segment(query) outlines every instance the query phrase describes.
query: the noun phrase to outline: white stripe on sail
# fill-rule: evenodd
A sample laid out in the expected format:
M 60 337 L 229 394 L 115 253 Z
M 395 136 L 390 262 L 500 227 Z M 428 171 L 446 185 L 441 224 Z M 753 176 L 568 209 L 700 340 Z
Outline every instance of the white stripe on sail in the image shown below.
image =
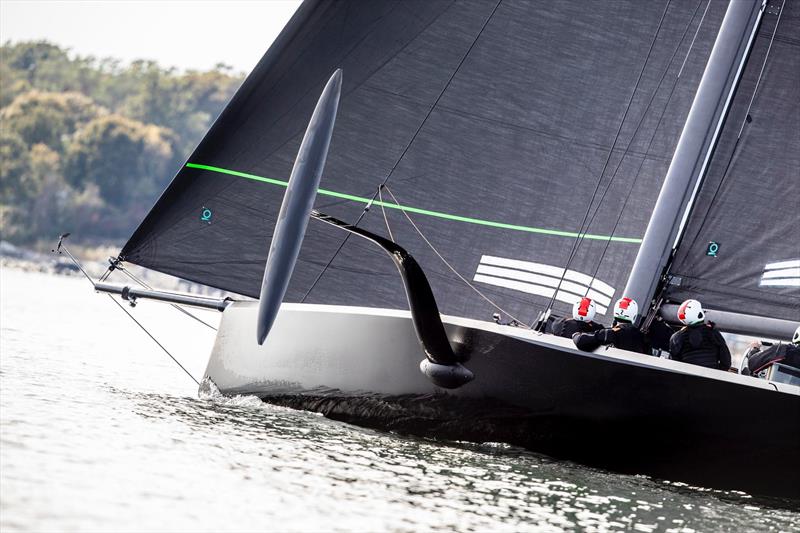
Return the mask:
M 478 266 L 477 273 L 493 276 L 513 279 L 554 288 L 559 286 L 559 279 L 554 277 L 517 270 L 498 267 L 488 266 L 483 264 Z M 587 296 L 591 298 L 601 305 L 608 306 L 611 302 L 611 298 L 595 290 L 591 290 L 585 285 L 567 281 L 562 281 L 560 289 L 578 295 L 577 297 Z
M 770 270 L 776 269 L 793 268 L 800 268 L 800 259 L 796 259 L 794 260 L 790 260 L 779 262 L 774 263 L 766 264 L 764 268 L 765 271 Z
M 559 267 L 538 263 L 511 259 L 492 256 L 487 255 L 483 255 L 481 259 L 482 264 L 511 268 L 551 276 L 560 279 L 563 274 L 564 279 L 581 283 L 587 286 L 591 285 L 592 288 L 609 297 L 613 297 L 615 290 L 613 287 L 602 281 L 597 279 L 592 280 L 591 276 L 575 271 L 569 270 L 564 273 L 564 269 Z
M 787 268 L 776 270 L 768 270 L 762 275 L 762 279 L 779 278 L 800 278 L 800 266 L 796 268 Z
M 781 279 L 763 279 L 759 282 L 761 286 L 790 286 L 794 287 L 795 286 L 800 287 L 800 278 L 783 278 Z
M 554 288 L 542 286 L 536 284 L 489 276 L 482 274 L 475 274 L 473 281 L 480 282 L 516 290 L 530 294 L 533 294 L 548 298 L 553 298 Z M 566 303 L 571 304 L 575 303 L 581 296 L 563 290 L 559 290 L 555 297 L 556 300 Z M 600 314 L 606 314 L 607 307 L 600 305 L 596 305 L 596 311 Z

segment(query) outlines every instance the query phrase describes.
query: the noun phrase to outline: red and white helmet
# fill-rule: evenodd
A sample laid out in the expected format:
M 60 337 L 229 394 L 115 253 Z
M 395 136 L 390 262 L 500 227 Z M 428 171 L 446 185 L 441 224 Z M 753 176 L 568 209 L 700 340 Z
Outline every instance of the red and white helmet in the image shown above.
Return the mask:
M 638 315 L 638 306 L 635 300 L 627 297 L 623 297 L 616 302 L 614 309 L 614 319 L 623 320 L 632 323 L 635 321 Z
M 590 322 L 594 319 L 596 312 L 596 307 L 594 302 L 589 297 L 584 297 L 577 301 L 573 306 L 572 315 L 574 319 L 585 322 Z
M 691 325 L 703 322 L 705 314 L 699 301 L 692 299 L 690 299 L 683 302 L 680 306 L 678 312 L 678 319 L 683 323 L 687 325 Z
M 798 326 L 793 335 L 792 339 L 792 343 L 800 345 L 800 326 Z

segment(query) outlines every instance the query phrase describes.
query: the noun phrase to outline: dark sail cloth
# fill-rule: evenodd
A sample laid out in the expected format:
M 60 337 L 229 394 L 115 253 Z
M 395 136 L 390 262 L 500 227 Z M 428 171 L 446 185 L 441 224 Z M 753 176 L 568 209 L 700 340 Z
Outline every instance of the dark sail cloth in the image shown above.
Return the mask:
M 748 361 L 748 367 L 751 374 L 756 374 L 768 366 L 775 363 L 785 364 L 796 368 L 800 368 L 800 346 L 788 344 L 775 344 L 767 347 L 749 356 Z
M 570 318 L 562 318 L 553 323 L 552 327 L 552 331 L 554 335 L 567 338 L 571 338 L 576 333 L 591 333 L 599 330 L 603 328 L 603 325 L 593 322 L 585 322 Z
M 650 347 L 643 333 L 636 327 L 629 323 L 620 322 L 616 324 L 611 328 L 605 328 L 592 333 L 584 333 L 573 336 L 573 340 L 578 348 L 583 351 L 592 351 L 603 345 L 611 345 L 619 349 L 646 354 L 651 354 Z
M 729 370 L 731 363 L 731 356 L 725 340 L 712 323 L 701 323 L 684 327 L 673 335 L 670 340 L 670 353 L 671 359 L 709 368 L 715 368 L 723 370 Z

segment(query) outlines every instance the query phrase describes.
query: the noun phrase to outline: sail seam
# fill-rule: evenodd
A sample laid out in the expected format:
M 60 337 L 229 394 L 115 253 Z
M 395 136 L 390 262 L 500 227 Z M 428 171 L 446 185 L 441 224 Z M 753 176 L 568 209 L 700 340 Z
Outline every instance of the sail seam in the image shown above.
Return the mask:
M 642 242 L 642 238 L 609 236 L 610 235 L 589 234 L 513 224 L 476 218 L 430 210 L 409 206 L 395 204 L 390 202 L 374 201 L 369 198 L 320 188 L 317 194 L 365 204 L 372 202 L 373 205 L 449 220 L 523 232 L 582 239 L 638 244 Z M 193 163 L 187 163 L 185 167 L 239 177 L 268 184 L 286 187 L 288 182 L 247 173 L 213 166 Z

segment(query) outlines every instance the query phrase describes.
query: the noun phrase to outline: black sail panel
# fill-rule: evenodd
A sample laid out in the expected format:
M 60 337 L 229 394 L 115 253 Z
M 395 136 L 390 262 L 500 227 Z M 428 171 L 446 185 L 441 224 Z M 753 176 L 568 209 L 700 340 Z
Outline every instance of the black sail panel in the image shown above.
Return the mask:
M 562 312 L 591 286 L 603 313 L 623 288 L 726 6 L 722 4 L 688 0 L 656 2 L 634 1 L 540 3 L 518 0 L 455 2 L 445 0 L 345 1 L 305 3 L 260 62 L 124 248 L 120 257 L 136 264 L 245 295 L 257 296 L 274 222 L 301 137 L 323 85 L 335 68 L 343 68 L 344 82 L 338 116 L 316 209 L 354 223 L 385 180 L 387 187 L 360 222 L 365 229 L 392 237 L 416 257 L 429 277 L 443 313 L 486 318 L 494 309 L 450 269 L 454 270 L 510 313 L 528 321 L 549 301 L 570 255 L 574 255 L 555 301 Z M 291 301 L 403 308 L 406 300 L 393 265 L 381 253 L 352 238 L 337 252 L 345 236 L 312 220 L 286 298 Z M 407 214 L 450 266 L 446 266 L 406 218 Z
M 671 271 L 675 278 L 668 294 L 675 302 L 692 296 L 712 309 L 800 321 L 800 1 L 788 0 L 780 13 L 781 1 L 773 1 L 768 6 L 707 173 L 690 216 Z

